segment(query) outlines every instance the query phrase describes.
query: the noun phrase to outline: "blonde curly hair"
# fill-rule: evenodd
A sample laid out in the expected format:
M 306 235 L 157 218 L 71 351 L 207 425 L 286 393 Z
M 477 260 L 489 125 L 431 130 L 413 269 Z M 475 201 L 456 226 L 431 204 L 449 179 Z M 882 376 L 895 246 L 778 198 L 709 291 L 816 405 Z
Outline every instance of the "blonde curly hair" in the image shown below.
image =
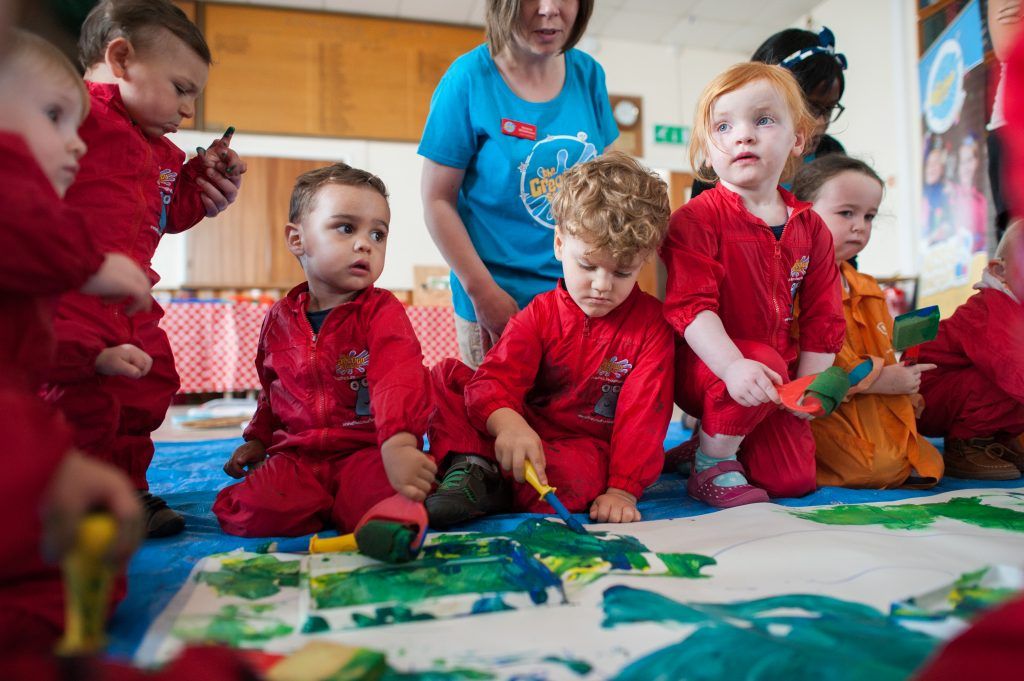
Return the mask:
M 572 167 L 560 176 L 560 186 L 552 204 L 553 212 L 559 232 L 581 239 L 595 250 L 606 250 L 617 262 L 628 263 L 657 250 L 666 236 L 670 211 L 667 185 L 662 178 L 625 153 L 612 151 Z

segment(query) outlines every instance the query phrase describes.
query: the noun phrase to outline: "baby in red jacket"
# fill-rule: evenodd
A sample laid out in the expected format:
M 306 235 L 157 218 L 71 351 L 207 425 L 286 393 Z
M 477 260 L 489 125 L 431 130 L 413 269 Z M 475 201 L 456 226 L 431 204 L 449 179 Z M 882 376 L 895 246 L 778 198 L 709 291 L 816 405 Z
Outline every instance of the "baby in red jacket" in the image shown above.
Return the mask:
M 299 175 L 292 194 L 286 234 L 287 247 L 299 260 L 308 279 L 271 307 L 262 329 L 256 363 L 262 386 L 257 411 L 244 433 L 245 444 L 238 447 L 223 469 L 233 477 L 246 479 L 220 491 L 212 508 L 225 532 L 243 536 L 298 536 L 317 531 L 329 524 L 349 533 L 370 506 L 397 492 L 421 502 L 433 485 L 437 466 L 419 448 L 429 413 L 429 387 L 420 347 L 402 304 L 390 292 L 373 287 L 383 268 L 391 216 L 384 182 L 368 172 L 339 163 Z
M 564 505 L 572 512 L 588 511 L 596 522 L 629 522 L 641 519 L 636 504 L 644 489 L 658 478 L 663 462 L 663 441 L 672 410 L 673 338 L 657 300 L 637 287 L 638 274 L 660 245 L 668 228 L 669 204 L 665 182 L 623 153 L 609 153 L 564 172 L 553 208 L 558 225 L 554 234 L 554 252 L 563 265 L 564 276 L 555 290 L 540 295 L 513 318 L 476 373 L 454 358 L 434 367 L 435 407 L 429 434 L 432 455 L 448 467 L 438 490 L 425 501 L 432 526 L 442 528 L 488 513 L 512 510 L 549 513 L 553 511 L 524 480 L 524 461 L 531 461 L 541 482 L 555 486 Z M 515 479 L 510 488 L 498 467 Z

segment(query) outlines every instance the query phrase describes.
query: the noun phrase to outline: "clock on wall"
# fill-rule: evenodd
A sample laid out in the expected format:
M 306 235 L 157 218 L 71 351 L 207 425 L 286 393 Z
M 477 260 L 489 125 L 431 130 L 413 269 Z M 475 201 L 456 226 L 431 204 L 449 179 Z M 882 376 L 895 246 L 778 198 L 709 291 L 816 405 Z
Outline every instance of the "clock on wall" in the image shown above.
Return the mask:
M 621 134 L 612 147 L 636 157 L 643 157 L 643 129 L 642 98 L 634 96 L 616 95 L 609 95 L 613 116 Z

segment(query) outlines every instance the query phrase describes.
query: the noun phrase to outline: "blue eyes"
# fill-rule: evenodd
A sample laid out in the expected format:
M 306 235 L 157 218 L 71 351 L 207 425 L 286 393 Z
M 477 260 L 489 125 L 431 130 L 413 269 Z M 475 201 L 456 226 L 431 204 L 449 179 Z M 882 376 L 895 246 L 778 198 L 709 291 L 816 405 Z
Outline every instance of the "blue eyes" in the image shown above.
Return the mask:
M 769 125 L 775 122 L 773 118 L 769 116 L 763 116 L 757 120 L 757 125 Z
M 768 115 L 759 117 L 754 124 L 759 127 L 773 124 L 776 122 L 774 118 Z M 723 123 L 716 124 L 715 129 L 716 133 L 724 133 L 730 130 L 732 126 L 728 123 Z

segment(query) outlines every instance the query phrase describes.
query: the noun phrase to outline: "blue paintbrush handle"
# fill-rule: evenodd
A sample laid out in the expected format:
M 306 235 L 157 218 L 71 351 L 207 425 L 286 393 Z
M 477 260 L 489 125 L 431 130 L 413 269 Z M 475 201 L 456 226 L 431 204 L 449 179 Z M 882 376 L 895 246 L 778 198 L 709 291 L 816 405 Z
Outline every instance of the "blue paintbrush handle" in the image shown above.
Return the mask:
M 570 529 L 579 534 L 588 534 L 580 522 L 576 519 L 573 516 L 553 492 L 548 492 L 544 498 L 554 509 L 559 517 L 563 520 Z

